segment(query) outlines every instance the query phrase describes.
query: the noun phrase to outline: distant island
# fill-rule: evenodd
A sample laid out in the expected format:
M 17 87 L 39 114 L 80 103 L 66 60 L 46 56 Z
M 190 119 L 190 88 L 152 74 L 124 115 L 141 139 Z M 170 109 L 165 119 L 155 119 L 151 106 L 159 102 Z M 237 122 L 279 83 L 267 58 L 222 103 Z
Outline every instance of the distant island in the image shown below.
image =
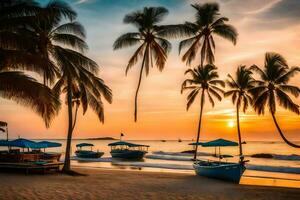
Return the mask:
M 100 137 L 98 138 L 87 138 L 83 140 L 118 140 L 112 137 Z

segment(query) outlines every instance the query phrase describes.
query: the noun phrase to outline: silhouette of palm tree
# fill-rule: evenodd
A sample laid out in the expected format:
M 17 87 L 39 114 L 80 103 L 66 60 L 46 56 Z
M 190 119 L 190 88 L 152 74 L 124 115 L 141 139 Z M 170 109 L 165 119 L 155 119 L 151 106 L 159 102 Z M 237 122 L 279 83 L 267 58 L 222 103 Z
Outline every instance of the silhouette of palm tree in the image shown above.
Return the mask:
M 214 35 L 217 35 L 232 42 L 235 46 L 238 35 L 236 30 L 233 26 L 226 23 L 230 20 L 225 17 L 221 17 L 219 11 L 219 3 L 205 3 L 203 4 L 192 4 L 192 7 L 196 9 L 195 22 L 186 22 L 183 24 L 173 25 L 169 25 L 165 26 L 163 33 L 164 36 L 175 37 L 190 37 L 180 42 L 179 47 L 179 54 L 182 49 L 188 47 L 188 49 L 185 53 L 181 59 L 186 62 L 189 66 L 195 58 L 200 49 L 200 59 L 201 57 L 200 65 L 203 66 L 205 59 L 208 64 L 213 64 L 215 59 L 214 56 L 215 46 Z
M 57 111 L 60 106 L 60 101 L 52 94 L 50 89 L 37 82 L 36 80 L 17 70 L 31 70 L 39 68 L 42 60 L 39 59 L 35 56 L 27 52 L 28 49 L 34 45 L 27 36 L 28 36 L 24 30 L 24 27 L 29 26 L 32 16 L 35 12 L 37 7 L 36 3 L 32 1 L 20 1 L 4 0 L 0 2 L 0 92 L 1 97 L 13 100 L 18 103 L 27 106 L 29 106 L 44 119 L 47 128 L 49 127 L 51 120 L 57 113 Z
M 276 127 L 280 135 L 285 142 L 289 145 L 293 147 L 300 148 L 300 145 L 295 144 L 290 141 L 286 138 L 284 134 L 281 130 L 275 116 L 277 104 L 276 103 L 278 102 L 280 106 L 293 112 L 299 115 L 299 106 L 295 103 L 293 101 L 288 94 L 288 93 L 295 97 L 298 97 L 300 93 L 300 88 L 296 86 L 288 84 L 288 83 L 293 76 L 300 71 L 300 67 L 293 67 L 289 68 L 287 63 L 283 56 L 277 53 L 269 52 L 265 54 L 265 63 L 263 69 L 262 69 L 255 65 L 252 66 L 251 69 L 257 72 L 260 76 L 260 80 L 256 80 L 257 86 L 249 90 L 252 94 L 254 98 L 254 102 L 253 106 L 255 110 L 259 114 L 264 114 L 266 106 L 268 108 Z
M 254 83 L 255 83 L 254 79 L 252 77 L 252 73 L 250 69 L 246 68 L 246 66 L 239 66 L 235 74 L 235 78 L 233 78 L 229 73 L 228 76 L 229 77 L 226 81 L 227 84 L 230 89 L 224 93 L 224 96 L 227 97 L 231 96 L 232 98 L 232 103 L 236 105 L 237 128 L 239 142 L 240 160 L 243 161 L 243 154 L 241 136 L 240 126 L 239 115 L 239 111 L 242 106 L 242 111 L 245 113 L 250 104 L 251 106 L 252 104 L 252 98 L 248 91 L 254 87 Z
M 134 117 L 135 123 L 137 120 L 138 94 L 142 78 L 143 72 L 145 69 L 146 76 L 148 75 L 150 68 L 156 65 L 159 70 L 162 71 L 166 63 L 167 55 L 171 48 L 171 44 L 160 34 L 164 30 L 158 25 L 168 13 L 168 10 L 162 7 L 146 7 L 142 10 L 139 10 L 126 15 L 124 18 L 124 23 L 134 25 L 138 30 L 138 32 L 134 32 L 126 33 L 122 35 L 115 41 L 113 46 L 114 50 L 133 46 L 138 44 L 140 45 L 130 59 L 127 66 L 126 71 L 126 76 L 128 71 L 132 66 L 136 64 L 139 59 L 139 57 L 142 58 L 142 62 L 140 71 L 138 84 L 135 95 L 135 106 Z M 153 64 L 153 60 L 156 62 Z
M 183 82 L 181 92 L 188 90 L 190 91 L 187 97 L 187 111 L 192 104 L 200 91 L 200 113 L 197 134 L 196 147 L 194 157 L 196 161 L 197 155 L 198 145 L 200 136 L 200 132 L 202 119 L 202 115 L 204 104 L 205 98 L 205 94 L 207 94 L 208 99 L 212 106 L 215 106 L 214 98 L 217 98 L 220 102 L 224 92 L 219 86 L 225 87 L 224 81 L 218 79 L 219 77 L 217 72 L 217 68 L 213 65 L 208 64 L 203 66 L 199 66 L 193 69 L 188 69 L 184 74 L 188 74 L 192 77 L 187 79 Z

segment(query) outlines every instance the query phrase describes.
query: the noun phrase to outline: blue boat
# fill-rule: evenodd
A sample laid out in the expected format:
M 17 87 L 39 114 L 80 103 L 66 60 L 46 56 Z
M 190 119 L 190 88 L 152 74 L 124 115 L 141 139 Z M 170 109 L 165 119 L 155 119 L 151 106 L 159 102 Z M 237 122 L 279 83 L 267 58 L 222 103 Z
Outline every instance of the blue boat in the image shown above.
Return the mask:
M 139 160 L 143 158 L 146 153 L 148 153 L 148 149 L 149 147 L 148 145 L 138 144 L 131 143 L 123 141 L 118 141 L 107 145 L 111 147 L 111 152 L 110 152 L 113 158 L 128 159 Z
M 76 147 L 78 148 L 75 153 L 77 157 L 82 158 L 99 158 L 103 156 L 104 154 L 104 152 L 100 152 L 98 151 L 96 152 L 92 150 L 92 149 L 94 145 L 90 143 L 79 143 L 81 144 L 77 144 Z M 91 147 L 91 149 L 89 150 L 82 150 L 82 147 Z
M 236 163 L 224 162 L 208 161 L 204 161 L 200 160 L 196 162 L 195 162 L 193 166 L 197 175 L 212 178 L 228 181 L 235 183 L 239 183 L 241 177 L 246 169 L 246 168 L 243 163 Z
M 229 155 L 221 155 L 220 151 L 220 147 L 223 146 L 238 146 L 238 143 L 235 142 L 222 139 L 218 139 L 213 141 L 212 141 L 201 144 L 204 147 L 219 147 L 219 161 L 211 161 L 197 160 L 193 165 L 194 168 L 197 175 L 212 178 L 219 179 L 232 182 L 235 183 L 239 183 L 241 177 L 246 169 L 245 164 L 244 166 L 245 161 L 241 161 L 238 163 L 226 162 L 222 162 L 221 159 L 229 157 L 233 157 Z

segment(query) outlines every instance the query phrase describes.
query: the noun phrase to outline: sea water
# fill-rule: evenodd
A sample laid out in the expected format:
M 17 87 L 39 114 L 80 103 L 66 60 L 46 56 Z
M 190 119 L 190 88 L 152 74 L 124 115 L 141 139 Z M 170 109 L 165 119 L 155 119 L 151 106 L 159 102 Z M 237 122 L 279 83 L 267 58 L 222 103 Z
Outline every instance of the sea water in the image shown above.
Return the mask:
M 148 171 L 162 171 L 186 173 L 194 173 L 192 166 L 192 154 L 181 153 L 184 151 L 193 149 L 192 145 L 188 145 L 193 141 L 185 141 L 179 142 L 174 140 L 172 141 L 168 140 L 165 142 L 158 140 L 130 140 L 127 142 L 150 145 L 149 152 L 142 161 L 124 161 L 111 158 L 109 143 L 114 142 L 113 140 L 80 140 L 74 139 L 71 146 L 72 158 L 71 166 L 80 167 L 102 168 L 117 169 L 143 170 Z M 281 179 L 291 179 L 300 181 L 300 150 L 289 146 L 283 142 L 271 142 L 249 141 L 243 145 L 243 152 L 245 156 L 245 160 L 249 160 L 245 174 L 245 176 L 254 177 L 261 177 L 263 176 Z M 101 159 L 76 159 L 75 153 L 76 149 L 76 144 L 85 142 L 94 144 L 93 150 L 105 152 Z M 221 147 L 221 154 L 227 154 L 235 156 L 229 159 L 223 159 L 222 161 L 238 162 L 239 147 Z M 209 159 L 214 160 L 218 159 L 210 155 L 215 153 L 215 147 L 198 147 L 199 154 L 198 159 Z M 64 159 L 66 140 L 50 140 L 50 141 L 62 143 L 62 147 L 45 149 L 49 152 L 62 152 L 62 159 Z M 254 158 L 250 155 L 261 153 L 273 154 L 273 158 Z M 90 150 L 90 147 L 85 148 Z

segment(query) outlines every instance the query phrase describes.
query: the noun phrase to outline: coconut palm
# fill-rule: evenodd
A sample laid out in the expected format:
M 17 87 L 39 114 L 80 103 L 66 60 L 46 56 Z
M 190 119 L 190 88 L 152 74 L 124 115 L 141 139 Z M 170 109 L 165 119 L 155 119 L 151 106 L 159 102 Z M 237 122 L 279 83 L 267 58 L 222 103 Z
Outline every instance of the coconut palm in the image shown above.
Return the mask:
M 83 26 L 79 23 L 75 21 L 77 15 L 75 11 L 66 3 L 62 1 L 56 0 L 52 0 L 44 7 L 39 6 L 36 11 L 35 16 L 31 22 L 30 27 L 26 30 L 30 35 L 35 46 L 32 51 L 38 55 L 40 55 L 40 59 L 47 61 L 42 64 L 39 70 L 44 78 L 44 84 L 47 85 L 53 83 L 56 77 L 59 76 L 59 66 L 56 64 L 58 63 L 56 55 L 57 46 L 71 48 L 77 51 L 82 52 L 88 48 L 84 40 L 85 38 L 85 32 Z M 75 59 L 82 59 L 82 57 L 80 56 Z M 84 59 L 80 62 L 87 62 Z M 78 55 L 74 54 L 73 57 Z
M 203 66 L 199 66 L 193 69 L 189 69 L 184 73 L 190 75 L 191 77 L 185 80 L 182 84 L 182 88 L 181 92 L 188 90 L 190 91 L 187 97 L 187 111 L 194 101 L 196 97 L 200 94 L 200 114 L 197 133 L 197 140 L 194 158 L 196 161 L 197 155 L 198 145 L 200 136 L 200 132 L 202 119 L 202 115 L 205 99 L 205 94 L 207 94 L 208 99 L 212 106 L 214 107 L 215 104 L 214 99 L 215 98 L 221 101 L 224 91 L 218 86 L 224 87 L 225 85 L 224 81 L 218 79 L 219 77 L 217 72 L 217 68 L 213 65 L 208 64 Z
M 242 162 L 243 160 L 243 156 L 242 145 L 240 128 L 239 113 L 241 107 L 242 107 L 242 111 L 245 113 L 247 109 L 252 103 L 252 96 L 247 92 L 254 87 L 254 80 L 252 77 L 252 72 L 245 66 L 239 66 L 236 71 L 235 78 L 234 78 L 229 74 L 228 73 L 228 78 L 226 82 L 228 86 L 230 89 L 224 93 L 224 96 L 227 97 L 231 96 L 232 98 L 232 103 L 236 105 L 237 128 L 239 143 L 240 158 Z
M 15 71 L 8 71 L 0 69 L 0 97 L 5 99 L 12 100 L 19 104 L 29 107 L 44 119 L 47 128 L 49 127 L 51 120 L 56 115 L 58 110 L 60 106 L 60 101 L 56 97 L 56 96 L 52 94 L 51 90 L 47 87 L 39 83 L 34 79 L 28 76 L 21 72 Z
M 104 108 L 102 100 L 103 96 L 110 104 L 112 101 L 112 95 L 111 91 L 105 84 L 103 80 L 95 76 L 98 71 L 98 66 L 95 62 L 81 54 L 70 49 L 57 47 L 55 57 L 61 62 L 57 64 L 60 67 L 61 75 L 60 79 L 56 83 L 53 88 L 54 93 L 59 96 L 62 92 L 66 94 L 66 103 L 68 107 L 68 132 L 66 149 L 65 160 L 63 171 L 66 172 L 70 172 L 70 153 L 72 136 L 73 130 L 75 126 L 77 113 L 77 108 L 75 111 L 75 118 L 73 121 L 73 110 L 74 100 L 78 106 L 79 104 L 78 100 L 82 106 L 84 115 L 87 110 L 88 106 L 96 113 L 99 119 L 103 124 L 104 120 Z M 82 63 L 81 60 L 76 59 L 77 57 L 81 57 L 88 61 L 86 63 Z M 89 65 L 93 62 L 92 66 Z M 72 55 L 76 54 L 76 56 Z
M 146 76 L 148 75 L 150 68 L 156 65 L 159 70 L 162 71 L 166 63 L 167 55 L 171 48 L 171 44 L 161 35 L 162 29 L 158 24 L 160 23 L 167 14 L 168 10 L 162 7 L 146 7 L 142 10 L 139 10 L 126 15 L 124 18 L 124 23 L 134 25 L 139 31 L 126 33 L 122 35 L 115 41 L 113 46 L 114 50 L 115 50 L 136 45 L 140 45 L 139 46 L 130 59 L 126 68 L 126 76 L 129 69 L 136 64 L 140 57 L 142 58 L 141 69 L 140 69 L 138 85 L 136 90 L 135 97 L 135 103 L 134 120 L 137 121 L 138 94 L 142 78 L 143 72 L 145 71 Z M 155 63 L 152 63 L 154 59 Z
M 266 106 L 270 112 L 276 127 L 280 135 L 285 142 L 289 145 L 293 147 L 300 148 L 300 145 L 295 144 L 288 140 L 280 128 L 275 116 L 277 107 L 278 104 L 284 108 L 293 112 L 299 115 L 299 105 L 293 102 L 289 94 L 295 97 L 298 97 L 300 93 L 300 88 L 296 86 L 289 84 L 290 79 L 297 73 L 300 71 L 300 67 L 293 67 L 289 68 L 287 63 L 283 56 L 277 53 L 269 52 L 265 54 L 265 59 L 264 66 L 262 69 L 255 65 L 254 64 L 251 68 L 259 74 L 261 80 L 257 80 L 258 85 L 255 87 L 249 90 L 255 98 L 254 99 L 253 107 L 258 114 L 264 114 Z
M 34 56 L 26 51 L 31 44 L 26 35 L 22 33 L 23 27 L 29 25 L 30 20 L 36 9 L 37 4 L 32 1 L 10 0 L 4 0 L 0 2 L 0 89 L 1 97 L 13 100 L 18 103 L 27 106 L 29 106 L 43 118 L 46 124 L 46 127 L 49 127 L 50 121 L 56 114 L 60 103 L 51 92 L 51 90 L 37 82 L 36 80 L 16 70 L 23 69 L 30 70 L 35 68 L 42 63 L 40 59 L 34 59 Z
M 189 37 L 180 42 L 179 47 L 179 54 L 182 49 L 187 47 L 188 49 L 183 56 L 181 60 L 185 61 L 189 66 L 196 56 L 198 51 L 200 50 L 201 66 L 203 66 L 205 59 L 209 64 L 213 64 L 215 59 L 214 56 L 215 49 L 215 45 L 214 34 L 230 41 L 235 45 L 236 43 L 238 34 L 235 28 L 232 25 L 225 23 L 229 21 L 229 19 L 225 17 L 220 16 L 219 7 L 219 3 L 206 3 L 202 4 L 192 4 L 191 6 L 196 9 L 195 22 L 186 22 L 183 24 L 166 26 L 162 34 L 165 36 L 174 37 Z

